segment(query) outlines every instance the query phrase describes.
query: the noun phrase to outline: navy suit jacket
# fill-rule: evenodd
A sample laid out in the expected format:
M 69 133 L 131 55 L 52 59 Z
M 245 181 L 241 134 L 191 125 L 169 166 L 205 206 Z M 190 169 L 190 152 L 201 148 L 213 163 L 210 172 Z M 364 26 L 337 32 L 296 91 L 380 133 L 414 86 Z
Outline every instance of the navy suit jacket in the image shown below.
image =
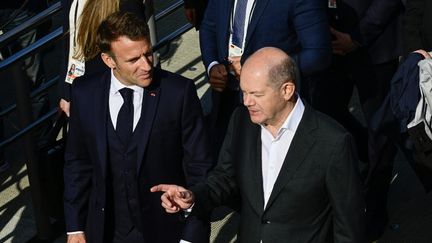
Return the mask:
M 326 15 L 326 8 L 325 1 L 319 0 L 295 0 L 291 1 L 269 0 L 256 0 L 256 4 L 248 27 L 244 52 L 242 56 L 242 64 L 246 58 L 262 47 L 270 46 L 279 48 L 283 50 L 293 57 L 296 61 L 302 74 L 307 75 L 327 67 L 331 58 L 331 52 L 330 35 Z M 231 10 L 234 4 L 234 0 L 210 0 L 208 4 L 200 30 L 200 42 L 203 61 L 206 69 L 212 61 L 225 62 L 228 55 L 229 32 L 231 15 Z
M 139 200 L 142 215 L 137 216 L 143 220 L 143 233 L 148 242 L 178 242 L 182 239 L 194 242 L 207 242 L 209 235 L 208 225 L 192 217 L 183 220 L 182 215 L 166 213 L 161 206 L 159 193 L 150 193 L 150 188 L 156 184 L 165 183 L 191 186 L 204 179 L 212 164 L 203 122 L 201 108 L 194 84 L 191 80 L 156 68 L 154 72 L 152 84 L 144 90 L 142 115 L 144 124 L 133 131 L 142 137 L 137 149 L 137 179 Z M 65 156 L 66 163 L 64 168 L 65 188 L 64 200 L 67 232 L 85 231 L 88 242 L 103 242 L 106 200 L 107 156 L 107 130 L 109 115 L 108 101 L 111 75 L 109 70 L 79 78 L 73 82 L 70 125 Z M 170 232 L 166 233 L 167 228 Z

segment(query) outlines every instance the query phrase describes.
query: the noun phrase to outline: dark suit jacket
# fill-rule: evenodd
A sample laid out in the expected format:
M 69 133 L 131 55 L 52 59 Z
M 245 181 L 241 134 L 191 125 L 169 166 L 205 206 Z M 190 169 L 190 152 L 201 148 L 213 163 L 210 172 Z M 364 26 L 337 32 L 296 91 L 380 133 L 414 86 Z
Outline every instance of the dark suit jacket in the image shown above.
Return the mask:
M 327 23 L 325 2 L 321 0 L 297 0 L 291 1 L 269 0 L 257 0 L 250 23 L 248 27 L 244 52 L 241 61 L 244 62 L 246 58 L 262 47 L 270 46 L 280 48 L 295 58 L 301 72 L 306 75 L 310 74 L 317 70 L 321 70 L 327 67 L 330 61 L 331 55 L 330 36 Z M 213 61 L 217 61 L 220 63 L 226 63 L 228 52 L 229 33 L 231 10 L 234 4 L 234 0 L 209 0 L 200 31 L 200 44 L 203 61 L 206 68 Z
M 211 166 L 211 160 L 203 124 L 200 104 L 195 87 L 192 81 L 177 75 L 157 69 L 154 73 L 153 83 L 144 91 L 143 104 L 143 112 L 140 119 L 145 119 L 144 124 L 140 130 L 142 138 L 138 147 L 137 174 L 138 192 L 142 213 L 139 217 L 144 220 L 143 235 L 151 242 L 178 242 L 180 238 L 194 242 L 207 242 L 209 229 L 206 224 L 200 224 L 193 218 L 187 218 L 183 236 L 166 233 L 167 229 L 175 231 L 174 227 L 184 226 L 180 215 L 176 214 L 172 215 L 166 214 L 160 204 L 160 194 L 150 192 L 151 186 L 162 183 L 170 183 L 188 186 L 193 185 L 202 180 Z M 70 126 L 65 156 L 65 191 L 64 195 L 65 205 L 66 228 L 68 232 L 84 230 L 91 243 L 96 242 L 103 242 L 106 199 L 107 151 L 107 130 L 109 115 L 108 97 L 110 85 L 110 70 L 79 78 L 73 83 L 71 109 Z
M 403 11 L 403 3 L 399 0 L 337 0 L 337 9 L 338 19 L 337 23 L 331 23 L 332 27 L 340 31 L 350 34 L 352 38 L 369 51 L 372 63 L 377 64 L 384 63 L 397 58 L 401 55 L 400 22 L 400 17 Z
M 364 225 L 363 221 L 364 207 L 360 181 L 357 169 L 358 165 L 352 146 L 352 138 L 341 126 L 326 116 L 307 107 L 292 142 L 265 209 L 262 178 L 260 126 L 252 123 L 246 108 L 241 107 L 234 112 L 220 155 L 218 164 L 208 177 L 205 184 L 200 184 L 190 189 L 196 194 L 196 200 L 193 212 L 199 215 L 215 206 L 229 202 L 231 197 L 239 194 L 241 199 L 240 216 L 239 241 L 247 243 L 270 242 L 345 242 L 349 243 L 362 242 Z
M 432 51 L 432 14 L 431 16 L 432 8 L 432 2 L 429 0 L 406 0 L 406 11 L 404 19 L 404 31 L 403 35 L 404 39 L 404 54 L 407 55 L 411 52 L 419 49 L 423 49 L 427 51 Z

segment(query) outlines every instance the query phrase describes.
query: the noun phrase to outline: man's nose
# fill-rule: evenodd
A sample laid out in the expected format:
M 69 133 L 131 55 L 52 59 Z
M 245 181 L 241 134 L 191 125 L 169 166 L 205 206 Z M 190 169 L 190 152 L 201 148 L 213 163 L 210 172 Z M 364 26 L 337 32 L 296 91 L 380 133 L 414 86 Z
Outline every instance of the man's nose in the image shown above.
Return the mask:
M 142 56 L 140 59 L 140 68 L 141 68 L 148 71 L 149 70 L 152 68 L 152 61 L 147 58 L 146 56 Z
M 244 105 L 248 107 L 249 105 L 250 107 L 253 103 L 253 101 L 250 96 L 250 95 L 243 93 L 243 101 Z

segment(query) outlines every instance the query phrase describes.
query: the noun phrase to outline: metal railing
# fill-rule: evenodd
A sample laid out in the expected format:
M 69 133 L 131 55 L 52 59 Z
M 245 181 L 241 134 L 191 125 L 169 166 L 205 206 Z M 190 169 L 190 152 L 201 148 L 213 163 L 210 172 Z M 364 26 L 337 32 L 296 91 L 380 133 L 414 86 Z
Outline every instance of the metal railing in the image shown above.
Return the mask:
M 0 149 L 4 148 L 15 142 L 19 139 L 23 139 L 26 156 L 27 171 L 29 180 L 37 230 L 37 239 L 50 239 L 53 235 L 53 230 L 46 207 L 44 206 L 40 181 L 38 162 L 36 153 L 37 145 L 34 140 L 32 133 L 36 128 L 50 121 L 58 113 L 58 109 L 54 108 L 34 121 L 32 117 L 31 98 L 41 94 L 61 80 L 59 76 L 57 76 L 45 83 L 34 91 L 30 92 L 23 73 L 16 64 L 23 61 L 27 58 L 57 43 L 65 37 L 65 31 L 61 26 L 30 45 L 0 62 L 0 71 L 8 70 L 12 72 L 15 79 L 16 93 L 17 103 L 11 105 L 0 111 L 0 119 L 17 109 L 22 129 L 21 128 L 18 132 L 7 138 L 0 141 Z M 55 14 L 62 10 L 61 2 L 57 2 L 45 10 L 31 18 L 15 28 L 0 36 L 0 47 L 8 44 L 30 30 L 34 29 L 43 22 L 49 20 Z M 185 24 L 168 35 L 160 39 L 153 47 L 154 52 L 158 50 L 180 36 L 187 31 L 192 28 L 192 24 Z M 183 6 L 183 1 L 179 0 L 153 17 L 158 21 Z

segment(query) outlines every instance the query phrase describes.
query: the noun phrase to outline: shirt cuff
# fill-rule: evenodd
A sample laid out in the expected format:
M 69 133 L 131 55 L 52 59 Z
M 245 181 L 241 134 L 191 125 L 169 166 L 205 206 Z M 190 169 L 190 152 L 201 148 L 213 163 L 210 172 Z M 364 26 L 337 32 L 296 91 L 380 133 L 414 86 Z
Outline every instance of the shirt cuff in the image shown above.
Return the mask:
M 190 208 L 183 210 L 184 214 L 184 218 L 187 218 L 191 213 L 194 206 L 194 204 L 192 204 Z
M 83 234 L 85 232 L 83 231 L 74 231 L 72 232 L 67 232 L 67 235 L 79 234 Z
M 191 243 L 191 242 L 181 239 L 179 243 Z
M 210 76 L 210 73 L 209 73 L 212 67 L 220 63 L 216 61 L 214 61 L 210 63 L 207 69 L 207 75 Z

